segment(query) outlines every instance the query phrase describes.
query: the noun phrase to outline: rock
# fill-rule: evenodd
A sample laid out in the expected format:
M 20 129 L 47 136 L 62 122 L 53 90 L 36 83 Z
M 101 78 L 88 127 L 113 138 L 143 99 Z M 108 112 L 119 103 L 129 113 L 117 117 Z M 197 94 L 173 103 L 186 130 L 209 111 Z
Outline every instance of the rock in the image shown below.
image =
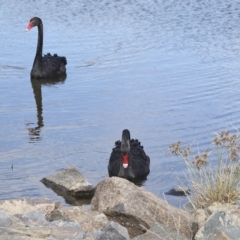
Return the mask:
M 66 170 L 60 171 L 57 173 L 51 176 L 46 177 L 41 180 L 45 185 L 64 197 L 68 195 L 71 197 L 78 198 L 90 198 L 93 196 L 94 192 L 94 188 L 92 184 L 90 184 L 78 170 L 74 168 L 67 168 Z
M 165 192 L 166 195 L 181 196 L 185 196 L 190 195 L 190 189 L 189 189 L 185 187 L 179 187 L 181 186 L 177 187 L 176 187 L 172 189 L 167 192 Z
M 176 231 L 190 239 L 194 234 L 192 231 L 193 217 L 185 211 L 181 209 L 175 208 L 153 194 L 148 192 L 145 190 L 124 179 L 115 177 L 111 177 L 111 178 L 104 180 L 97 185 L 95 193 L 91 203 L 92 210 L 96 210 L 103 213 L 108 216 L 108 218 L 119 223 L 127 228 L 131 238 L 135 237 L 146 232 L 152 224 L 159 223 L 167 227 L 172 231 Z
M 45 213 L 41 210 L 36 210 L 36 211 L 13 215 L 14 216 L 20 220 L 20 221 L 26 225 L 38 224 L 39 225 L 48 225 L 48 222 L 45 217 Z
M 60 203 L 56 203 L 48 199 L 44 198 L 21 198 L 23 199 L 10 200 L 6 200 L 0 201 L 0 210 L 1 210 L 10 215 L 25 213 L 40 210 L 46 214 L 46 213 L 51 212 L 56 208 L 62 205 Z
M 125 237 L 127 230 L 121 229 L 112 222 L 111 227 L 106 227 L 109 221 L 105 215 L 98 212 L 85 209 L 82 207 L 64 207 L 47 199 L 21 199 L 19 200 L 6 200 L 0 202 L 0 239 L 8 240 L 18 240 L 25 239 L 30 240 L 45 239 L 54 240 L 77 239 L 91 239 L 96 240 L 101 235 L 114 233 L 117 237 L 117 235 Z M 86 237 L 91 235 L 91 238 Z M 88 233 L 96 233 L 94 234 L 90 234 Z
M 110 221 L 105 227 L 105 228 L 100 231 L 101 230 L 94 230 L 90 232 L 86 232 L 85 236 L 84 234 L 84 239 L 93 240 L 130 240 L 130 238 L 127 229 L 116 222 Z
M 12 221 L 9 215 L 10 214 L 5 213 L 4 211 L 0 211 L 0 226 L 3 227 L 8 227 L 12 225 Z
M 231 216 L 233 219 L 236 226 L 240 227 L 240 209 L 235 209 L 234 211 L 234 209 L 230 211 Z
M 233 227 L 234 231 L 233 235 L 238 233 L 240 229 L 238 226 L 235 226 L 236 223 L 230 214 L 223 211 L 217 211 L 212 214 L 205 223 L 199 230 L 195 236 L 195 240 L 203 240 L 208 239 L 215 240 L 222 239 L 227 240 L 228 238 L 223 236 L 230 236 L 230 232 L 226 229 L 230 228 L 229 229 Z M 238 234 L 238 238 L 229 238 L 233 240 L 235 239 L 239 239 L 239 235 Z M 219 237 L 222 236 L 222 238 Z
M 101 232 L 99 236 L 98 235 L 97 240 L 104 240 L 108 239 L 121 240 L 130 240 L 130 238 L 127 229 L 119 224 L 115 222 L 112 221 L 111 220 Z
M 26 222 L 26 216 L 19 214 L 17 218 L 15 215 L 11 217 L 12 224 L 11 227 L 4 227 L 0 224 L 0 238 L 5 240 L 9 239 L 13 240 L 26 239 L 54 239 L 58 240 L 73 239 L 77 236 L 83 237 L 85 233 L 79 226 L 74 223 L 71 224 L 62 222 L 61 224 L 52 223 L 46 222 L 48 221 L 43 222 L 42 216 L 39 212 L 37 213 L 33 212 L 28 214 L 32 215 Z M 37 219 L 39 215 L 40 219 Z
M 205 223 L 209 215 L 207 214 L 205 209 L 197 209 L 195 213 L 195 220 L 198 224 L 199 228 Z
M 227 203 L 223 204 L 221 203 L 215 202 L 205 209 L 198 209 L 195 214 L 197 220 L 199 224 L 200 228 L 195 237 L 195 240 L 211 239 L 212 240 L 238 240 L 240 235 L 240 210 L 238 204 L 231 204 Z
M 219 229 L 214 229 L 212 236 L 210 236 L 212 240 L 239 240 L 240 232 L 240 228 L 238 227 L 231 226 L 229 227 L 223 227 Z
M 1 239 L 6 240 L 27 240 L 38 240 L 42 239 L 55 240 L 78 239 L 83 239 L 84 234 L 85 233 L 80 231 L 82 230 L 78 228 L 68 227 L 56 227 L 52 226 L 47 227 L 37 226 L 28 226 L 15 225 L 14 228 L 15 229 L 11 228 L 0 229 L 0 231 Z
M 239 206 L 235 204 L 225 203 L 224 204 L 217 202 L 212 203 L 210 206 L 207 207 L 207 211 L 210 215 L 211 214 L 218 211 L 222 211 L 229 212 L 233 210 L 235 210 L 239 208 Z
M 136 237 L 132 240 L 161 240 L 172 239 L 183 240 L 187 240 L 190 239 L 180 234 L 179 232 L 173 231 L 167 227 L 161 224 L 158 223 L 153 225 L 150 228 L 145 234 Z
M 57 209 L 46 215 L 47 220 L 52 222 L 54 221 L 61 220 L 69 222 L 74 222 L 79 224 L 83 230 L 87 232 L 90 231 L 97 230 L 101 230 L 107 225 L 109 221 L 107 217 L 103 214 L 96 211 L 92 211 L 85 209 L 82 207 L 64 207 L 66 208 Z
M 57 221 L 53 221 L 52 224 L 59 227 L 73 227 L 80 228 L 81 226 L 80 227 L 79 223 L 65 221 L 59 220 L 55 220 Z

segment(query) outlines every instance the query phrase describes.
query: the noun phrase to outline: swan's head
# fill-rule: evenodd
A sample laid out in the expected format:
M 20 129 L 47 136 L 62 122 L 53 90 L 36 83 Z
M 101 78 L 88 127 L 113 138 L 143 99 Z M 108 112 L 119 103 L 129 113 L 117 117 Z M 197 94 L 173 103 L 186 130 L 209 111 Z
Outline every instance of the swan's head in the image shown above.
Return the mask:
M 121 150 L 123 163 L 123 167 L 126 168 L 128 167 L 129 160 L 130 144 L 130 134 L 129 130 L 125 129 L 124 131 L 123 129 L 122 135 Z
M 37 26 L 41 24 L 42 24 L 42 20 L 39 18 L 37 17 L 33 17 L 35 18 L 30 19 L 30 21 L 27 28 L 26 27 L 26 31 L 29 31 L 32 27 Z

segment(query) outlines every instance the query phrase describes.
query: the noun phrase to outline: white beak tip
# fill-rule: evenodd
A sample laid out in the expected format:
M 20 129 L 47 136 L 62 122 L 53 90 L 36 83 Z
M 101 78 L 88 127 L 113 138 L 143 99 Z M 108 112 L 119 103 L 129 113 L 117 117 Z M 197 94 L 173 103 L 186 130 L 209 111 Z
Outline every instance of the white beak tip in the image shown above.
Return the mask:
M 128 167 L 128 164 L 123 164 L 123 167 L 126 168 Z

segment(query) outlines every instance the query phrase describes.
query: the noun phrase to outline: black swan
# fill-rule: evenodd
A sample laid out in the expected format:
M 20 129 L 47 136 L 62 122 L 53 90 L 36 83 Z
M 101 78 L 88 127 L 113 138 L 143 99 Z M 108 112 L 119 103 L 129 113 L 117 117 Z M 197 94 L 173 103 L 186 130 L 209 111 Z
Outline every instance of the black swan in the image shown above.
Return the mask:
M 66 69 L 65 65 L 67 64 L 67 61 L 65 57 L 61 57 L 56 54 L 52 55 L 49 53 L 46 55 L 42 56 L 43 42 L 43 26 L 42 21 L 39 17 L 35 17 L 31 19 L 30 20 L 30 21 L 26 31 L 29 31 L 32 27 L 37 26 L 38 26 L 38 41 L 36 54 L 31 72 L 31 78 L 38 79 L 51 78 L 58 77 L 64 75 L 66 75 Z
M 108 168 L 109 176 L 116 176 L 128 179 L 129 180 L 133 180 L 146 178 L 150 171 L 149 167 L 150 163 L 150 159 L 145 153 L 140 143 L 137 139 L 131 139 L 129 130 L 125 129 L 122 133 L 122 141 L 115 142 L 115 148 L 113 148 L 110 158 Z

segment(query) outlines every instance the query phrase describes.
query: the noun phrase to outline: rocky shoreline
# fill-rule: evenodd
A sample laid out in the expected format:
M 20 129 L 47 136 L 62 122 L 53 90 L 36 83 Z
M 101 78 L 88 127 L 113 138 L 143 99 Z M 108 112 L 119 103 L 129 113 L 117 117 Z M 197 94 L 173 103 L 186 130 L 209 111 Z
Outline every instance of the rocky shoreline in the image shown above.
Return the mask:
M 75 168 L 70 168 L 41 180 L 46 186 L 50 187 L 60 195 L 71 198 L 87 198 L 91 203 L 91 210 L 80 206 L 62 206 L 62 204 L 43 198 L 25 198 L 21 199 L 0 201 L 0 239 L 7 240 L 59 239 L 60 240 L 67 239 L 112 240 L 142 240 L 147 239 L 152 240 L 175 239 L 182 240 L 193 239 L 198 240 L 239 239 L 240 233 L 240 208 L 239 204 L 231 205 L 214 204 L 205 209 L 193 209 L 192 204 L 187 204 L 183 210 L 170 205 L 166 201 L 122 178 L 113 177 L 103 180 L 94 188 Z

